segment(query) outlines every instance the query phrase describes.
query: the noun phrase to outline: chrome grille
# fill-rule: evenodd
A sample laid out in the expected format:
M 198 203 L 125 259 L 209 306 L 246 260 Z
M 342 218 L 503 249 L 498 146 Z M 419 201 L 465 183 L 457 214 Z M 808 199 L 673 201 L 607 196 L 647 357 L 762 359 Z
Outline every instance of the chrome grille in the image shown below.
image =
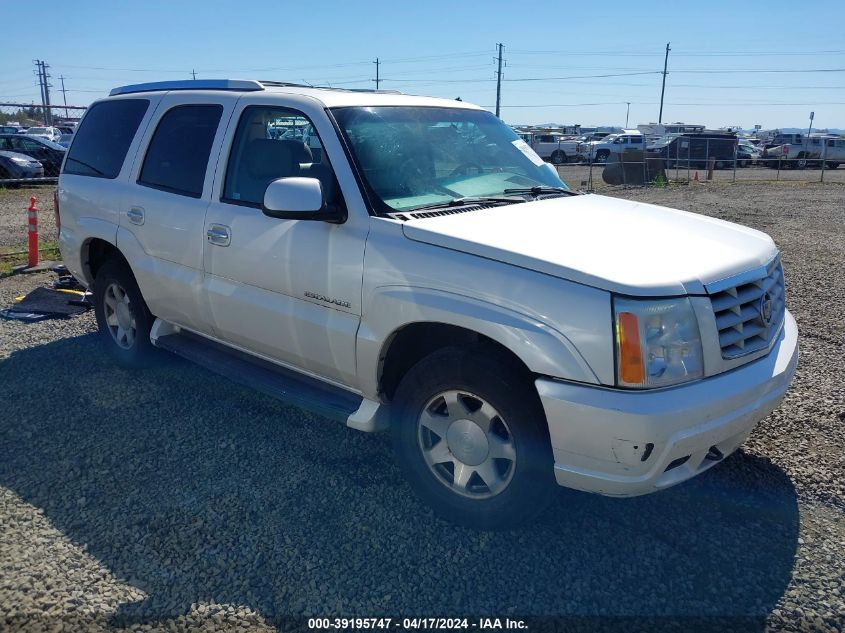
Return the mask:
M 765 276 L 712 293 L 710 297 L 718 331 L 721 350 L 723 359 L 732 359 L 767 348 L 773 338 L 778 332 L 784 317 L 785 305 L 784 285 L 781 261 L 778 256 L 767 266 Z M 771 306 L 771 315 L 767 322 L 765 316 Z

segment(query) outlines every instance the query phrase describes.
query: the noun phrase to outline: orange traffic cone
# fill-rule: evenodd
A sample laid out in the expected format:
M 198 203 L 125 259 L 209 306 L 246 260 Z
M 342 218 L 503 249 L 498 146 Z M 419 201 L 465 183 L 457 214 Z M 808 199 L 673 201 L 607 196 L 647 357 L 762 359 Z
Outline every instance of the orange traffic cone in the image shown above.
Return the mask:
M 699 178 L 698 171 L 696 171 L 694 175 L 694 182 L 699 182 Z

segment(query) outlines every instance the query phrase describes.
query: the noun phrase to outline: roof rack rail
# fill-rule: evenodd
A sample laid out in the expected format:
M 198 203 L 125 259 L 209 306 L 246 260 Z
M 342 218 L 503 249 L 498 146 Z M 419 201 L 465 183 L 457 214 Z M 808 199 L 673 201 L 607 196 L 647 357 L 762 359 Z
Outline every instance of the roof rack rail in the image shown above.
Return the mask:
M 194 89 L 201 90 L 259 91 L 264 89 L 263 83 L 253 80 L 206 79 L 200 80 L 181 80 L 143 83 L 123 86 L 110 91 L 109 96 L 151 91 L 190 90 Z
M 248 92 L 265 90 L 265 87 L 285 87 L 308 88 L 349 92 L 360 92 L 394 94 L 403 94 L 399 91 L 393 90 L 375 90 L 368 88 L 336 88 L 329 86 L 295 83 L 279 81 L 259 80 L 205 79 L 199 80 L 180 80 L 144 83 L 117 87 L 110 91 L 109 96 L 121 95 L 141 92 L 183 90 L 224 90 Z

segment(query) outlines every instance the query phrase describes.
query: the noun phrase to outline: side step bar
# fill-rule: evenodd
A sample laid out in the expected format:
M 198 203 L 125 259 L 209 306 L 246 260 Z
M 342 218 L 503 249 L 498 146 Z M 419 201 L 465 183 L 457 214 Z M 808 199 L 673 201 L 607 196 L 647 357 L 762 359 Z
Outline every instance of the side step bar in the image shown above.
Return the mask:
M 236 383 L 249 387 L 290 404 L 303 408 L 363 430 L 376 430 L 376 412 L 378 404 L 361 396 L 236 350 L 206 338 L 182 330 L 177 333 L 162 333 L 154 338 L 155 345 L 185 358 Z M 370 420 L 362 419 L 362 413 L 370 412 Z

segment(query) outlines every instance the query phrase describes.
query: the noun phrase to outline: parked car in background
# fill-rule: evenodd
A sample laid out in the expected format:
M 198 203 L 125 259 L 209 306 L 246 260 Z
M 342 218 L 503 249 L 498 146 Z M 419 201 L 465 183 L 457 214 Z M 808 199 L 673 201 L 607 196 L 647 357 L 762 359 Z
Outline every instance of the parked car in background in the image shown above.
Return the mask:
M 45 176 L 51 177 L 58 176 L 61 165 L 67 150 L 63 147 L 49 140 L 36 136 L 13 134 L 0 134 L 0 150 L 17 152 L 31 157 L 39 161 L 44 167 Z
M 542 159 L 557 165 L 569 162 L 577 157 L 579 142 L 578 138 L 572 138 L 561 133 L 549 133 L 523 132 L 519 135 Z
M 21 129 L 17 126 L 5 125 L 0 125 L 0 134 L 15 134 Z
M 65 148 L 68 148 L 73 139 L 73 133 L 68 133 L 66 134 L 62 134 L 60 138 L 56 143 L 60 145 Z
M 823 160 L 827 169 L 834 169 L 845 161 L 845 138 L 834 136 L 818 136 L 804 137 L 799 143 L 789 143 L 769 148 L 764 151 L 761 160 L 771 168 L 777 168 L 779 163 L 782 168 L 793 169 L 804 169 L 808 167 L 820 167 Z
M 798 362 L 797 324 L 786 308 L 780 252 L 768 234 L 717 219 L 649 204 L 573 192 L 516 133 L 490 112 L 469 103 L 394 93 L 337 90 L 239 80 L 190 80 L 124 86 L 88 108 L 63 166 L 55 203 L 62 261 L 83 285 L 90 288 L 103 347 L 123 366 L 143 365 L 158 347 L 184 356 L 239 382 L 338 419 L 355 430 L 391 430 L 398 465 L 418 495 L 445 517 L 474 527 L 503 529 L 533 517 L 554 497 L 553 483 L 616 497 L 652 493 L 699 475 L 738 449 L 758 423 L 779 406 Z M 270 138 L 267 130 L 277 122 L 314 127 L 323 150 L 318 162 L 303 139 Z M 74 389 L 96 389 L 82 371 Z M 204 398 L 219 397 L 211 386 Z
M 53 127 L 31 127 L 25 132 L 29 136 L 34 136 L 44 138 L 56 143 L 61 136 L 61 132 L 57 129 Z
M 804 135 L 800 133 L 778 133 L 768 140 L 762 143 L 763 150 L 766 150 L 786 144 L 801 144 L 804 139 Z
M 606 162 L 611 154 L 621 154 L 627 149 L 632 149 L 645 150 L 645 141 L 646 137 L 638 131 L 634 130 L 627 130 L 623 133 L 611 134 L 600 140 L 581 144 L 579 151 L 579 156 L 583 161 L 603 163 Z
M 685 169 L 706 169 L 710 158 L 714 158 L 714 168 L 723 169 L 733 166 L 737 141 L 735 133 L 704 130 L 704 132 L 678 134 L 667 143 L 657 146 L 652 146 L 649 150 L 649 158 L 663 158 L 666 162 L 666 167 L 672 169 L 678 168 Z
M 6 151 L 0 151 L 0 180 L 9 179 L 22 179 L 39 178 L 44 176 L 44 169 L 40 162 L 26 155 L 14 152 Z
M 736 157 L 737 167 L 746 167 L 758 164 L 762 153 L 758 148 L 748 143 L 740 142 L 737 146 L 737 152 Z

